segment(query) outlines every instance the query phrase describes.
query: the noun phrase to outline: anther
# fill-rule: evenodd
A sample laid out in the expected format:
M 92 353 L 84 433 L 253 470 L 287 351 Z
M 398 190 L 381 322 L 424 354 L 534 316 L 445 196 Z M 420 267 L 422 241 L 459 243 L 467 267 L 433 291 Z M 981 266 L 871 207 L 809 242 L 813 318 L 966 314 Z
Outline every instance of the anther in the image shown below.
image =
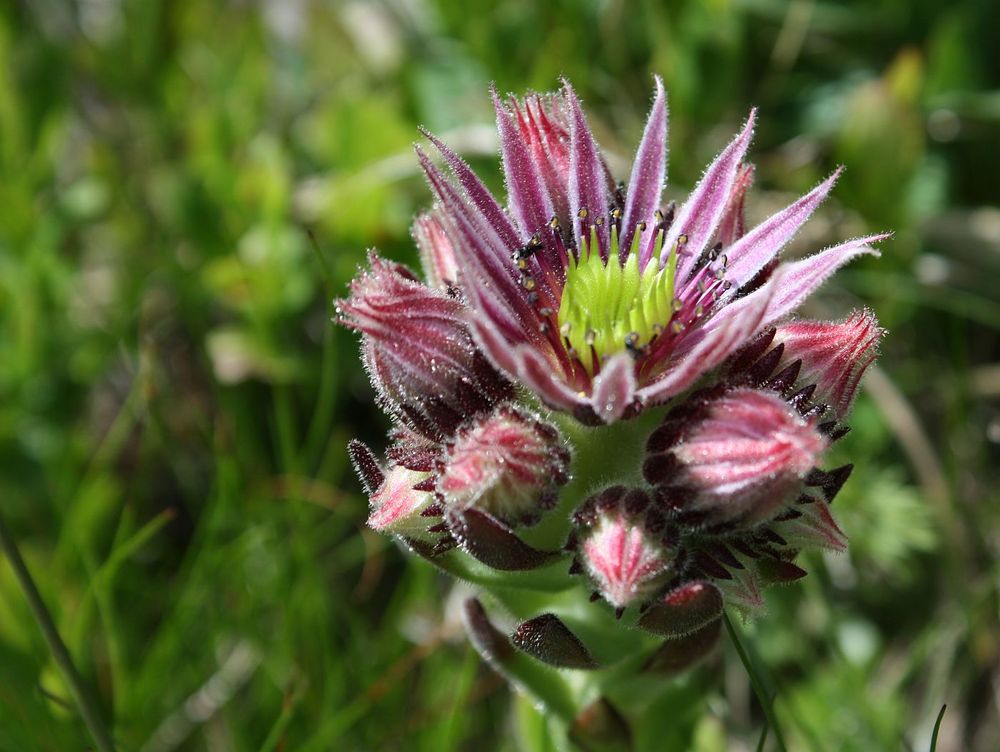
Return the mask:
M 683 307 L 683 301 L 679 298 L 674 298 L 671 304 L 672 311 L 676 313 L 681 311 Z
M 604 222 L 604 218 L 599 216 L 595 220 L 595 225 L 599 227 L 599 226 L 603 226 Z
M 675 320 L 670 324 L 671 331 L 675 334 L 679 334 L 683 332 L 684 326 L 682 322 Z
M 554 215 L 553 216 L 548 223 L 550 228 L 554 230 L 558 230 L 560 226 L 558 216 Z
M 585 344 L 592 346 L 595 344 L 597 335 L 595 330 L 591 329 L 588 329 L 585 334 Z
M 647 226 L 645 221 L 639 221 L 641 222 L 637 223 L 636 228 L 640 234 L 641 233 L 644 232 Z
M 588 211 L 587 208 L 583 207 L 577 212 L 577 217 L 581 219 L 585 219 L 588 215 Z

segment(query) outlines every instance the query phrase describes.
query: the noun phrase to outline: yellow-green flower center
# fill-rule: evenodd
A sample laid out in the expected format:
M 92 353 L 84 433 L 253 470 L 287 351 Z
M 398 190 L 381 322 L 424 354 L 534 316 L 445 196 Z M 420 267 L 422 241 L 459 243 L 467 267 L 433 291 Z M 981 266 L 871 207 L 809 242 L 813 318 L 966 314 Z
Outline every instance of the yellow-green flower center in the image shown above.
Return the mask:
M 679 304 L 674 297 L 677 250 L 671 251 L 667 264 L 660 268 L 659 255 L 663 240 L 663 230 L 657 230 L 653 254 L 642 271 L 639 267 L 639 248 L 644 233 L 637 230 L 624 263 L 620 263 L 617 231 L 612 227 L 610 249 L 607 262 L 598 253 L 596 230 L 592 228 L 590 243 L 580 249 L 578 259 L 570 256 L 558 316 L 560 331 L 565 341 L 588 371 L 593 374 L 603 359 L 621 351 L 639 352 L 668 325 Z

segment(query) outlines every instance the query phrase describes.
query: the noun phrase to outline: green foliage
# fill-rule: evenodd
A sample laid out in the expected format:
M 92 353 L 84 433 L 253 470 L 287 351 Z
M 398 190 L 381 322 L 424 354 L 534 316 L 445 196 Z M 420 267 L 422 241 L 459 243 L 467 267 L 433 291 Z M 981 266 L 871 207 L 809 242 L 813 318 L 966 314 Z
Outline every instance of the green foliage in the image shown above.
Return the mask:
M 0 505 L 60 630 L 122 749 L 349 750 L 554 749 L 550 722 L 482 666 L 466 644 L 447 582 L 362 528 L 367 505 L 346 463 L 345 444 L 355 434 L 379 446 L 386 422 L 374 405 L 350 335 L 330 326 L 331 305 L 373 244 L 393 258 L 414 262 L 408 221 L 428 200 L 410 150 L 419 123 L 447 136 L 499 190 L 488 82 L 504 90 L 551 89 L 565 73 L 586 101 L 603 148 L 625 159 L 638 140 L 655 70 L 663 75 L 671 98 L 671 184 L 688 187 L 754 104 L 760 107 L 751 216 L 810 186 L 841 161 L 849 167 L 833 198 L 805 232 L 813 246 L 870 230 L 896 230 L 881 259 L 861 262 L 812 311 L 829 314 L 865 300 L 889 328 L 881 378 L 871 380 L 838 453 L 859 466 L 834 509 L 852 542 L 849 556 L 816 559 L 807 580 L 772 594 L 768 615 L 743 629 L 746 646 L 774 683 L 774 713 L 792 749 L 928 749 L 993 749 L 1000 725 L 991 695 L 1000 662 L 997 481 L 1000 228 L 1000 75 L 995 38 L 1000 6 L 987 2 L 648 2 L 462 3 L 146 0 L 65 3 L 49 0 L 0 5 Z M 89 742 L 85 728 L 6 562 L 0 566 L 0 751 L 83 749 Z M 673 687 L 669 706 L 649 710 L 664 749 L 754 748 L 765 719 L 732 652 Z M 944 701 L 949 707 L 938 734 L 934 721 Z

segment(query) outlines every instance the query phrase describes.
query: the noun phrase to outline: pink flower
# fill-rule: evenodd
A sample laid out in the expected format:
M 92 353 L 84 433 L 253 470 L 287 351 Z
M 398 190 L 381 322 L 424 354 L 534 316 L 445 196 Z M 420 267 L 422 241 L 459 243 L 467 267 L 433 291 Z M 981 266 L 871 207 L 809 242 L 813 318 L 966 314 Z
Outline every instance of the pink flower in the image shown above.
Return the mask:
M 410 538 L 427 538 L 428 521 L 422 515 L 433 501 L 433 495 L 426 490 L 415 488 L 429 477 L 429 473 L 416 471 L 400 465 L 395 466 L 385 472 L 365 444 L 357 441 L 352 441 L 348 448 L 356 471 L 364 483 L 370 495 L 371 512 L 367 524 L 378 532 L 395 534 Z
M 743 163 L 755 124 L 752 112 L 740 134 L 721 152 L 682 206 L 661 206 L 666 169 L 667 107 L 659 78 L 652 107 L 625 191 L 617 188 L 591 132 L 574 91 L 566 81 L 560 93 L 503 101 L 493 92 L 509 201 L 506 212 L 459 156 L 428 133 L 452 173 L 450 179 L 418 148 L 418 156 L 439 205 L 440 222 L 448 234 L 459 285 L 473 312 L 470 326 L 477 342 L 496 367 L 537 394 L 549 407 L 570 412 L 589 424 L 611 423 L 672 398 L 714 369 L 757 332 L 786 317 L 835 270 L 858 255 L 877 253 L 869 246 L 885 234 L 852 240 L 804 259 L 775 266 L 778 254 L 831 190 L 839 171 L 798 201 L 744 233 L 742 205 L 753 171 Z

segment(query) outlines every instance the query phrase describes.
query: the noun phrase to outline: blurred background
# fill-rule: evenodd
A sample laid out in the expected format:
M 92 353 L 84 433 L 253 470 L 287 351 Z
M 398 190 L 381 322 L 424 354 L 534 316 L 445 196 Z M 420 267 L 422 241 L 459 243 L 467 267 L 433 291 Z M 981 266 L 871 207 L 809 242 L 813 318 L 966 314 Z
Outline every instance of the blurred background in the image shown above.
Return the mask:
M 357 435 L 381 449 L 387 424 L 360 367 L 354 335 L 331 324 L 332 306 L 372 245 L 394 259 L 415 263 L 408 222 L 429 200 L 410 148 L 422 123 L 461 150 L 495 189 L 502 190 L 488 91 L 553 90 L 561 73 L 571 78 L 619 175 L 636 145 L 650 100 L 653 71 L 665 77 L 671 105 L 671 196 L 682 195 L 755 104 L 760 108 L 749 216 L 759 218 L 843 163 L 847 172 L 792 254 L 868 231 L 893 229 L 882 258 L 858 261 L 824 289 L 805 313 L 838 317 L 855 305 L 870 305 L 891 333 L 834 460 L 859 464 L 834 509 L 851 540 L 849 555 L 813 558 L 808 579 L 769 595 L 768 614 L 747 627 L 750 643 L 773 677 L 778 716 L 795 750 L 926 750 L 938 710 L 947 703 L 938 750 L 1000 749 L 1000 293 L 1000 3 L 776 0 L 521 2 L 252 0 L 8 0 L 0 4 L 0 508 L 122 750 L 544 750 L 549 743 L 539 715 L 482 665 L 462 636 L 450 583 L 364 528 L 367 504 L 346 460 L 345 443 Z M 0 560 L 0 750 L 86 750 L 87 733 L 9 567 Z M 677 730 L 690 750 L 753 750 L 762 720 L 741 665 L 729 649 L 703 670 L 710 690 L 677 711 Z

